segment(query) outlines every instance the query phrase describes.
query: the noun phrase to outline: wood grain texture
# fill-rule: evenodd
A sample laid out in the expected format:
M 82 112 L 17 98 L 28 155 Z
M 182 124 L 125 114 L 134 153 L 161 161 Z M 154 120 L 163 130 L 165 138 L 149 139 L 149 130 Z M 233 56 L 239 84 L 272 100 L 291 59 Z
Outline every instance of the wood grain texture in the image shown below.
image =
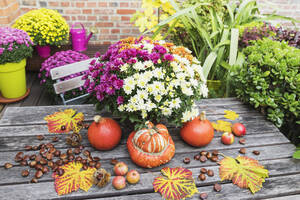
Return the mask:
M 111 162 L 111 158 L 115 158 L 128 164 L 129 169 L 137 169 L 141 174 L 141 182 L 136 185 L 128 185 L 124 190 L 113 190 L 111 183 L 101 189 L 94 186 L 87 192 L 79 191 L 61 197 L 56 194 L 50 173 L 43 176 L 37 184 L 28 183 L 35 171 L 31 170 L 30 176 L 26 178 L 21 177 L 20 172 L 26 168 L 13 161 L 17 152 L 22 151 L 25 145 L 38 145 L 42 143 L 48 143 L 55 134 L 48 133 L 46 122 L 42 119 L 47 115 L 61 109 L 74 108 L 85 113 L 85 122 L 91 122 L 94 115 L 99 113 L 94 109 L 93 105 L 59 106 L 27 107 L 17 108 L 11 107 L 6 110 L 0 122 L 0 189 L 1 199 L 59 199 L 63 198 L 70 199 L 119 199 L 128 200 L 161 199 L 161 196 L 153 191 L 152 183 L 155 177 L 160 175 L 160 171 L 164 166 L 173 167 L 181 166 L 191 169 L 199 191 L 209 193 L 209 199 L 226 199 L 230 200 L 249 199 L 262 199 L 280 197 L 290 197 L 300 194 L 300 161 L 293 159 L 292 155 L 296 148 L 288 141 L 271 122 L 266 121 L 265 117 L 241 102 L 234 98 L 223 99 L 201 100 L 198 104 L 199 110 L 206 110 L 208 119 L 212 121 L 224 120 L 224 110 L 235 110 L 240 116 L 235 122 L 243 122 L 247 128 L 246 144 L 242 145 L 237 142 L 239 138 L 235 138 L 234 144 L 228 146 L 221 143 L 220 138 L 222 133 L 216 132 L 213 140 L 208 146 L 200 148 L 191 147 L 181 140 L 178 128 L 172 126 L 168 127 L 176 146 L 176 153 L 174 157 L 168 164 L 152 169 L 145 169 L 135 165 L 131 160 L 127 151 L 126 141 L 131 129 L 126 124 L 122 125 L 123 134 L 120 144 L 114 149 L 110 151 L 97 151 L 91 147 L 86 137 L 87 132 L 85 128 L 81 133 L 84 137 L 83 143 L 86 148 L 91 151 L 92 155 L 100 157 L 102 166 L 113 174 Z M 241 189 L 227 181 L 222 183 L 222 190 L 219 194 L 213 191 L 213 184 L 219 182 L 218 169 L 217 163 L 210 161 L 202 163 L 192 158 L 202 150 L 211 151 L 216 149 L 226 155 L 234 157 L 238 156 L 240 147 L 246 147 L 246 156 L 255 158 L 269 170 L 270 176 L 263 185 L 263 189 L 253 196 L 247 189 Z M 215 177 L 208 177 L 204 182 L 197 180 L 201 167 L 213 170 Z M 54 146 L 64 152 L 69 148 L 64 142 L 67 135 L 58 135 L 60 141 Z M 7 170 L 2 166 L 7 162 L 11 162 L 15 166 Z M 191 158 L 191 162 L 187 164 L 182 163 L 185 157 Z M 41 141 L 36 139 L 36 135 L 44 135 L 45 139 Z M 260 155 L 256 156 L 251 152 L 255 150 L 260 151 Z M 30 155 L 38 151 L 24 151 L 25 154 Z M 200 199 L 198 194 L 189 199 Z M 103 116 L 110 116 L 110 113 L 102 112 Z
M 82 79 L 83 75 L 81 76 L 80 76 L 67 80 L 53 84 L 54 89 L 56 94 L 58 94 L 77 88 L 83 86 L 85 81 L 83 80 Z
M 289 170 L 285 168 L 279 168 L 276 166 L 280 166 L 280 162 L 273 163 L 268 161 L 263 163 L 268 167 L 273 166 L 277 168 L 273 170 L 274 175 L 269 174 L 271 177 L 266 179 L 266 183 L 262 183 L 264 187 L 260 191 L 253 195 L 252 195 L 248 189 L 241 189 L 234 185 L 228 182 L 222 183 L 222 191 L 218 193 L 213 191 L 212 185 L 219 180 L 217 173 L 218 171 L 217 167 L 207 167 L 212 170 L 217 174 L 213 177 L 209 177 L 204 183 L 196 179 L 196 184 L 200 192 L 207 192 L 209 195 L 209 199 L 226 199 L 230 200 L 267 198 L 268 197 L 275 197 L 281 195 L 287 195 L 296 193 L 300 193 L 300 188 L 299 190 L 300 182 L 299 169 L 296 170 L 295 174 L 288 173 L 284 176 L 281 176 Z M 152 182 L 155 176 L 160 175 L 159 171 L 155 173 L 148 173 L 142 174 L 140 182 L 138 185 L 128 185 L 124 190 L 114 190 L 111 184 L 109 184 L 105 187 L 100 189 L 94 186 L 87 192 L 80 191 L 74 192 L 65 196 L 69 199 L 105 197 L 113 196 L 114 199 L 132 199 L 133 195 L 121 197 L 121 195 L 150 193 L 146 195 L 152 199 L 159 199 L 160 195 L 157 193 L 153 193 Z M 0 186 L 0 193 L 4 195 L 4 199 L 14 198 L 15 199 L 52 199 L 60 197 L 54 192 L 54 187 L 53 182 L 46 181 L 35 184 L 21 184 Z M 195 179 L 199 173 L 199 168 L 193 168 L 191 170 Z M 138 198 L 133 199 L 145 199 L 143 195 L 134 195 Z M 192 199 L 199 199 L 198 195 L 194 195 Z

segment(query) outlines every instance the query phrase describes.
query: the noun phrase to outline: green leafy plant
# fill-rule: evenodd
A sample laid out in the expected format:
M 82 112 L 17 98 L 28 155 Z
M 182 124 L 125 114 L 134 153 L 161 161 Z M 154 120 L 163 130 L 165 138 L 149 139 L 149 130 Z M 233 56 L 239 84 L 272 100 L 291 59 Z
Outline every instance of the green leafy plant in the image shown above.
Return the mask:
M 293 19 L 272 14 L 270 15 L 260 15 L 256 0 L 252 0 L 240 1 L 240 3 L 225 4 L 225 12 L 220 15 L 219 8 L 214 6 L 213 1 L 197 1 L 192 5 L 185 8 L 181 6 L 173 0 L 169 0 L 171 4 L 176 11 L 176 13 L 164 20 L 146 33 L 154 32 L 153 38 L 154 37 L 162 32 L 162 30 L 166 30 L 164 36 L 165 39 L 172 33 L 176 32 L 178 23 L 185 31 L 185 38 L 189 38 L 190 45 L 194 55 L 203 63 L 204 76 L 209 80 L 221 80 L 224 93 L 222 96 L 229 96 L 231 81 L 231 75 L 239 68 L 243 61 L 243 55 L 238 55 L 238 46 L 239 34 L 238 27 L 244 24 L 248 24 L 254 21 L 262 21 L 270 19 L 282 19 L 293 20 Z M 207 15 L 199 14 L 198 9 L 206 10 Z
M 268 119 L 274 123 L 278 127 L 286 129 L 288 131 L 287 135 L 293 142 L 297 143 L 296 139 L 300 136 L 298 124 L 300 120 L 300 50 L 290 46 L 285 42 L 274 41 L 268 38 L 261 39 L 263 40 L 252 41 L 253 45 L 246 48 L 243 51 L 246 57 L 245 62 L 238 74 L 234 77 L 237 89 L 236 90 L 237 96 L 242 100 L 249 103 L 260 110 L 261 112 L 266 114 Z

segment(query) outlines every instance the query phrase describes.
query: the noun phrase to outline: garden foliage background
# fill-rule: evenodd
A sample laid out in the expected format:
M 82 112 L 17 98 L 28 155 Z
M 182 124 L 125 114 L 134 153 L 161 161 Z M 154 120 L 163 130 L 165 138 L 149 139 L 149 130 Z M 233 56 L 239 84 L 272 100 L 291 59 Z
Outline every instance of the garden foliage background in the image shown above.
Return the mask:
M 32 9 L 44 8 L 54 9 L 58 10 L 70 25 L 76 22 L 82 22 L 87 27 L 94 26 L 98 29 L 98 33 L 93 36 L 92 43 L 103 44 L 109 44 L 129 36 L 135 36 L 139 35 L 138 28 L 133 26 L 133 24 L 129 22 L 133 13 L 140 9 L 142 0 L 0 0 L 0 27 L 12 25 L 16 18 Z M 261 10 L 262 13 L 270 13 L 277 9 L 278 14 L 294 18 L 300 20 L 300 0 L 258 0 L 259 5 L 264 5 Z M 292 24 L 285 22 L 283 26 L 289 26 Z

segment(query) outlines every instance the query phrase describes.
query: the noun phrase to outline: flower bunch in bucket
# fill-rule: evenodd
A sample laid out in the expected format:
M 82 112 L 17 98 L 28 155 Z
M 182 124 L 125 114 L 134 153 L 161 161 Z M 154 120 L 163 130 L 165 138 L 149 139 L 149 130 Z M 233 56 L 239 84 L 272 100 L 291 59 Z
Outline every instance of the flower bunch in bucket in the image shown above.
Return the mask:
M 65 19 L 55 10 L 43 8 L 36 10 L 32 10 L 19 17 L 16 21 L 13 27 L 19 29 L 26 31 L 34 42 L 36 44 L 42 46 L 48 45 L 52 45 L 59 46 L 67 42 L 69 38 L 69 27 Z
M 203 75 L 202 68 L 198 60 L 192 56 L 190 51 L 186 48 L 162 41 L 154 41 L 148 38 L 130 38 L 124 39 L 110 46 L 107 52 L 92 62 L 88 73 L 84 76 L 85 82 L 84 86 L 87 92 L 91 94 L 97 107 L 101 109 L 105 106 L 114 114 L 121 117 L 123 120 L 128 119 L 137 125 L 136 128 L 140 125 L 144 125 L 147 120 L 160 121 L 165 118 L 171 123 L 178 125 L 191 119 L 198 116 L 198 110 L 195 106 L 195 100 L 199 99 L 203 96 L 207 96 L 208 90 L 206 86 L 206 81 Z
M 56 53 L 43 62 L 40 69 L 40 74 L 39 72 L 38 76 L 40 79 L 40 84 L 45 86 L 49 94 L 53 96 L 57 96 L 54 91 L 53 86 L 53 84 L 56 82 L 51 79 L 50 74 L 50 70 L 54 68 L 81 61 L 85 60 L 90 58 L 86 55 L 75 51 L 69 50 L 65 51 L 61 51 Z M 84 93 L 82 87 L 77 88 L 79 89 L 73 89 L 75 90 L 68 91 L 64 94 L 66 99 L 73 98 L 81 95 Z M 80 72 L 61 78 L 60 81 L 68 80 L 82 75 L 83 75 L 84 72 Z
M 8 27 L 0 27 L 0 64 L 11 63 L 17 63 L 26 58 L 31 56 L 33 51 L 32 47 L 33 43 L 27 33 L 24 31 Z

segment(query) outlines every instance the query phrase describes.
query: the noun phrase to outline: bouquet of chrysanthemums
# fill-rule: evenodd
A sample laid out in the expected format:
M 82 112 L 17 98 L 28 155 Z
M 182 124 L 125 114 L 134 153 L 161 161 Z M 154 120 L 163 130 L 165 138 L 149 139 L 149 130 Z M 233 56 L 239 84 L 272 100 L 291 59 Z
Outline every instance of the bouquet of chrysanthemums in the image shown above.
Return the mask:
M 86 55 L 75 51 L 69 50 L 65 51 L 63 51 L 57 52 L 42 63 L 41 67 L 40 72 L 38 76 L 41 80 L 40 79 L 40 84 L 45 86 L 49 94 L 53 97 L 58 97 L 54 91 L 53 84 L 56 82 L 50 77 L 50 73 L 51 69 L 55 68 L 69 64 L 82 61 L 90 58 Z M 73 98 L 81 95 L 84 94 L 83 87 L 78 87 L 80 88 L 65 92 L 64 94 L 66 99 Z M 60 77 L 60 81 L 68 80 L 82 75 L 84 74 L 84 72 L 80 72 L 61 78 Z
M 0 64 L 11 63 L 17 63 L 24 59 L 28 57 L 31 57 L 33 49 L 32 48 L 33 43 L 28 35 L 25 31 L 12 28 L 8 27 L 1 27 L 0 30 Z
M 175 46 L 174 44 L 163 41 L 154 41 L 148 38 L 130 38 L 124 39 L 110 46 L 107 52 L 103 55 L 92 61 L 88 73 L 84 76 L 85 82 L 84 86 L 87 92 L 93 96 L 97 107 L 102 109 L 104 105 L 114 114 L 121 117 L 123 120 L 128 119 L 138 125 L 142 125 L 148 120 L 158 122 L 165 118 L 170 123 L 177 125 L 190 120 L 198 115 L 198 110 L 195 105 L 195 101 L 208 94 L 208 90 L 206 86 L 206 81 L 203 75 L 202 67 L 197 59 L 191 55 L 191 51 L 181 46 Z

